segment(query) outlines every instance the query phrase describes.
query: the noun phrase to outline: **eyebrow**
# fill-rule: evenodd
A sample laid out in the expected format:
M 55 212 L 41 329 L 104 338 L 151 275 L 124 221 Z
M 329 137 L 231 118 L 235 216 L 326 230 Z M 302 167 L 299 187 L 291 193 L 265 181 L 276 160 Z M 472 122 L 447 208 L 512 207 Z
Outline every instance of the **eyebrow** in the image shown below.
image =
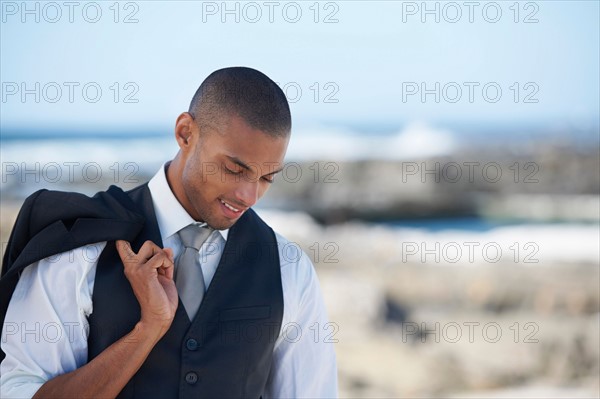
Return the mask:
M 233 156 L 226 155 L 227 158 L 231 161 L 243 168 L 247 170 L 251 170 L 251 167 L 236 157 L 231 157 Z M 283 167 L 271 172 L 266 174 L 263 176 L 267 176 L 276 174 L 282 171 Z

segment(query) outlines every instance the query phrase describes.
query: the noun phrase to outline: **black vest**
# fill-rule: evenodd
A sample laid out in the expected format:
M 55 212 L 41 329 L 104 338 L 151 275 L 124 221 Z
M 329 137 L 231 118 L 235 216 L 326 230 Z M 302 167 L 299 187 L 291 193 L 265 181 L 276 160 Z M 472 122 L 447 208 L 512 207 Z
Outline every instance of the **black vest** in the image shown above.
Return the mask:
M 194 320 L 190 321 L 180 301 L 172 324 L 169 330 L 153 349 L 140 369 L 132 378 L 119 395 L 124 398 L 171 398 L 260 397 L 263 393 L 270 370 L 274 345 L 280 331 L 283 314 L 283 296 L 277 242 L 273 231 L 249 208 L 230 229 L 221 260 Z M 126 278 L 113 240 L 110 240 L 100 256 L 96 272 L 93 294 L 93 314 L 89 317 L 88 358 L 92 359 L 131 330 L 140 318 L 140 307 Z M 162 242 L 147 184 L 127 193 L 135 206 L 131 210 L 144 217 L 145 223 L 131 243 L 136 252 L 147 239 L 162 247 Z
M 180 300 L 171 328 L 154 348 L 141 368 L 121 392 L 120 397 L 159 398 L 171 398 L 260 397 L 263 393 L 270 369 L 274 345 L 281 327 L 283 312 L 283 298 L 277 242 L 273 232 L 252 210 L 248 210 L 230 229 L 221 260 L 195 317 L 191 323 Z M 140 317 L 139 305 L 126 278 L 113 241 L 108 243 L 99 260 L 93 293 L 93 312 L 89 319 L 90 327 L 88 350 L 90 360 L 132 329 Z M 145 218 L 145 226 L 131 246 L 136 252 L 147 239 L 163 247 L 148 187 L 144 185 L 128 193 Z

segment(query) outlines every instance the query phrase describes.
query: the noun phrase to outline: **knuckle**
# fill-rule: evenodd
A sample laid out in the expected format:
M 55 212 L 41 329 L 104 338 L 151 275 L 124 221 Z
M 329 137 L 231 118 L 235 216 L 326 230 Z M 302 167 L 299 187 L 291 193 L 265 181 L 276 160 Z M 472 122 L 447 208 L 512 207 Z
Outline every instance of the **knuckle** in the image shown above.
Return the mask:
M 153 241 L 149 240 L 148 240 L 144 243 L 147 244 L 149 248 L 159 248 Z
M 122 260 L 124 264 L 129 265 L 133 264 L 136 260 L 134 256 L 132 254 L 126 253 L 121 256 L 121 260 Z

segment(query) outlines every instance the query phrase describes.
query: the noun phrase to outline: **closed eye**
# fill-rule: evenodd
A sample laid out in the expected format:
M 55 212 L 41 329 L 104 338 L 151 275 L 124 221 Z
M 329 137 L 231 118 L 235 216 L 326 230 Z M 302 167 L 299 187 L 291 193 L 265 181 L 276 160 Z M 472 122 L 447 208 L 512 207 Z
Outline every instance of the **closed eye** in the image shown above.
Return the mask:
M 230 169 L 226 166 L 224 166 L 225 172 L 229 174 L 238 175 L 242 173 L 243 171 L 244 170 L 235 171 Z

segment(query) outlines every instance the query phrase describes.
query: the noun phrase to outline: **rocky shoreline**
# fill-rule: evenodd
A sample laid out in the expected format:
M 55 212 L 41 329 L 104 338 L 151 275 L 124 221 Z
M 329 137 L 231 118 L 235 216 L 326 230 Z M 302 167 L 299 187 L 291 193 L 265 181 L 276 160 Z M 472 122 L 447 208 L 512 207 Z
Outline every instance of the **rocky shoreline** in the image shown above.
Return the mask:
M 372 222 L 411 219 L 465 217 L 469 216 L 501 219 L 600 222 L 600 159 L 596 145 L 581 146 L 562 140 L 539 139 L 517 145 L 492 145 L 488 143 L 464 143 L 449 154 L 408 159 L 401 157 L 380 159 L 376 157 L 344 160 L 332 159 L 288 160 L 260 205 L 269 208 L 307 213 L 321 224 L 329 225 L 355 220 Z M 18 201 L 40 188 L 83 192 L 90 195 L 113 184 L 129 189 L 150 179 L 165 159 L 157 153 L 140 163 L 110 158 L 67 163 L 54 160 L 45 163 L 32 159 L 22 162 L 7 162 L 2 181 L 2 199 Z M 78 178 L 82 174 L 91 178 Z
M 331 319 L 338 327 L 335 336 L 339 365 L 341 397 L 423 397 L 521 397 L 597 397 L 600 392 L 600 345 L 596 337 L 600 335 L 600 266 L 594 252 L 598 252 L 597 227 L 584 227 L 579 236 L 574 229 L 568 237 L 562 237 L 562 253 L 545 251 L 553 246 L 552 241 L 545 241 L 556 235 L 559 228 L 545 236 L 526 229 L 521 232 L 540 245 L 540 263 L 515 262 L 511 255 L 493 263 L 481 260 L 459 264 L 446 261 L 435 262 L 431 256 L 424 263 L 420 257 L 403 259 L 401 240 L 458 241 L 454 232 L 435 234 L 414 230 L 399 230 L 356 222 L 326 227 L 317 224 L 305 215 L 263 211 L 261 215 L 278 230 L 300 245 L 315 263 Z M 592 248 L 587 259 L 568 256 L 569 248 L 575 241 Z M 335 244 L 336 254 L 327 260 L 322 252 L 317 260 L 315 248 L 325 248 L 324 244 Z M 496 231 L 489 239 L 502 245 L 502 233 Z M 518 240 L 518 230 L 509 230 L 508 236 Z M 473 235 L 465 240 L 476 240 Z
M 463 150 L 447 156 L 408 160 L 315 161 L 293 163 L 287 168 L 264 200 L 267 206 L 285 210 L 300 210 L 309 214 L 321 223 L 333 224 L 354 219 L 369 221 L 471 216 L 501 219 L 590 221 L 599 222 L 600 161 L 597 151 L 561 151 L 551 146 L 543 146 L 524 153 L 514 154 L 505 149 L 479 149 Z

